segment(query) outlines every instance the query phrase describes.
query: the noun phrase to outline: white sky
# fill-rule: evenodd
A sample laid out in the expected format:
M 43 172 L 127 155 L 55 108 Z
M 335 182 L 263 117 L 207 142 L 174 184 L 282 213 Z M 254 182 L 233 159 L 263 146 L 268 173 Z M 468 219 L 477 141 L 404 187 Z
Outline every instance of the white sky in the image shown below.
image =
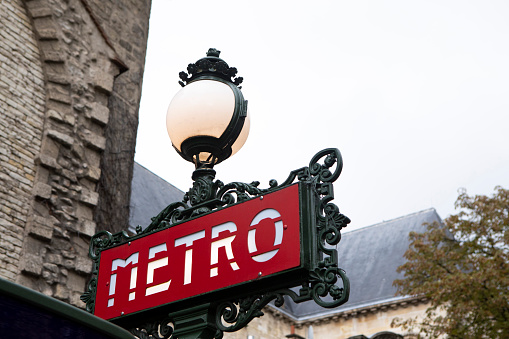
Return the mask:
M 343 173 L 335 184 L 335 202 L 343 213 L 352 219 L 351 229 L 369 225 L 432 207 L 444 218 L 453 212 L 458 188 L 463 187 L 471 194 L 492 194 L 496 185 L 509 186 L 509 1 L 467 0 L 407 1 L 274 1 L 225 1 L 153 0 L 135 160 L 185 192 L 190 186 L 194 165 L 183 160 L 172 148 L 165 126 L 166 110 L 174 94 L 180 89 L 178 73 L 205 55 L 210 46 L 219 49 L 222 58 L 244 78 L 243 93 L 249 103 L 251 130 L 246 144 L 236 155 L 216 166 L 217 178 L 225 183 L 261 181 L 260 187 L 267 188 L 270 178 L 283 182 L 291 170 L 306 166 L 315 153 L 330 146 L 340 149 L 344 162 Z

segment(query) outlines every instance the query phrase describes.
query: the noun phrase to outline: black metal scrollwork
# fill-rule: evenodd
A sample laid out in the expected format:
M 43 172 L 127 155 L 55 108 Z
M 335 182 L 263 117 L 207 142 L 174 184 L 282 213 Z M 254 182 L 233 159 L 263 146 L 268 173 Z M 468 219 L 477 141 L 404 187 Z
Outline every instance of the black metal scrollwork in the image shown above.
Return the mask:
M 198 76 L 201 74 L 212 73 L 219 77 L 229 81 L 240 88 L 242 86 L 238 86 L 243 82 L 243 77 L 236 77 L 237 73 L 237 69 L 235 67 L 231 67 L 223 60 L 219 58 L 220 53 L 217 49 L 211 48 L 207 53 L 207 57 L 201 59 L 194 63 L 189 64 L 187 68 L 187 73 L 183 71 L 179 73 L 180 80 L 179 84 L 184 87 Z
M 125 232 L 120 232 L 113 235 L 109 232 L 105 231 L 101 231 L 92 237 L 89 248 L 89 257 L 93 260 L 92 277 L 87 286 L 86 292 L 79 297 L 86 305 L 86 311 L 93 313 L 95 302 L 95 296 L 97 288 L 97 281 L 99 261 L 101 251 L 108 248 L 124 242 L 129 239 L 129 235 Z
M 263 316 L 262 308 L 266 306 L 270 301 L 275 300 L 275 305 L 279 307 L 283 305 L 284 301 L 284 297 L 286 290 L 281 290 L 279 291 L 275 291 L 262 295 L 251 296 L 247 298 L 233 301 L 228 301 L 223 303 L 218 306 L 216 314 L 216 325 L 219 330 L 225 332 L 231 332 L 239 330 L 249 323 L 253 318 Z M 229 323 L 234 325 L 226 325 L 223 323 Z
M 331 202 L 334 198 L 333 183 L 342 172 L 342 158 L 338 149 L 330 148 L 318 152 L 311 160 L 308 166 L 292 171 L 284 182 L 279 185 L 276 180 L 271 180 L 267 189 L 258 188 L 260 182 L 245 183 L 235 182 L 224 185 L 220 180 L 214 181 L 215 172 L 211 169 L 199 169 L 193 173 L 194 184 L 184 197 L 183 201 L 171 204 L 158 214 L 144 230 L 138 225 L 136 235 L 130 236 L 125 232 L 114 234 L 104 231 L 98 233 L 92 237 L 89 254 L 94 262 L 92 278 L 87 286 L 87 291 L 80 297 L 86 304 L 86 309 L 92 313 L 94 308 L 100 252 L 104 250 L 161 230 L 203 214 L 277 190 L 298 181 L 310 184 L 315 195 L 316 239 L 317 243 L 315 256 L 316 260 L 309 271 L 308 279 L 300 288 L 282 289 L 219 304 L 215 312 L 217 332 L 216 338 L 222 337 L 222 333 L 235 331 L 245 326 L 254 318 L 263 315 L 262 308 L 272 301 L 278 306 L 282 306 L 286 295 L 296 303 L 313 300 L 322 307 L 331 308 L 341 305 L 348 300 L 350 286 L 349 281 L 344 271 L 338 267 L 338 254 L 336 248 L 341 239 L 341 229 L 350 224 L 350 219 L 341 213 L 336 205 Z M 131 332 L 141 339 L 165 339 L 170 337 L 173 331 L 170 319 L 159 321 L 138 326 Z
M 288 296 L 296 303 L 313 300 L 322 307 L 331 308 L 342 305 L 348 300 L 350 285 L 344 270 L 338 268 L 338 256 L 335 247 L 341 239 L 341 229 L 351 222 L 349 218 L 340 213 L 339 208 L 331 202 L 334 196 L 332 183 L 339 177 L 342 169 L 342 159 L 339 150 L 330 148 L 317 153 L 310 162 L 309 167 L 305 167 L 292 171 L 284 183 L 279 186 L 275 180 L 271 180 L 268 192 L 292 184 L 295 180 L 311 183 L 318 198 L 315 207 L 318 249 L 318 257 L 321 258 L 309 272 L 308 281 L 301 286 L 297 293 L 292 289 L 283 289 L 276 291 L 270 291 L 265 294 L 250 297 L 245 299 L 226 302 L 219 305 L 216 314 L 216 326 L 223 332 L 233 332 L 245 326 L 254 318 L 263 315 L 262 308 L 274 299 L 276 307 L 282 306 L 284 302 L 283 296 Z M 324 157 L 323 164 L 318 163 Z
M 132 334 L 140 339 L 165 339 L 169 338 L 172 334 L 174 329 L 173 328 L 171 319 L 167 318 L 157 321 L 145 323 L 144 325 L 139 327 L 133 328 L 129 330 Z

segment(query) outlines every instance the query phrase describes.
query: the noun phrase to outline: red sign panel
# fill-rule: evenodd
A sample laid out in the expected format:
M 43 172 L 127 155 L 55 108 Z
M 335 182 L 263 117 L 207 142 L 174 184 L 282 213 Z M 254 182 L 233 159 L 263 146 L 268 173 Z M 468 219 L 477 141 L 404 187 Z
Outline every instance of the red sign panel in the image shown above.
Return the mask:
M 94 314 L 105 319 L 110 319 L 243 283 L 259 279 L 301 266 L 299 188 L 297 184 L 283 189 L 215 212 L 160 231 L 101 252 Z

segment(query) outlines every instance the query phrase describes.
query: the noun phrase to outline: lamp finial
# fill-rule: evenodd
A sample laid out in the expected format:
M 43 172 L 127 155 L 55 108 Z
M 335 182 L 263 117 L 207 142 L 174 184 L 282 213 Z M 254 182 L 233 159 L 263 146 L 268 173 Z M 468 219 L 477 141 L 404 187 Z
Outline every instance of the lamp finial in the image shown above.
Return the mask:
M 221 52 L 221 51 L 218 50 L 214 48 L 210 48 L 207 53 L 208 58 L 209 57 L 213 56 L 211 57 L 219 57 L 219 56 Z

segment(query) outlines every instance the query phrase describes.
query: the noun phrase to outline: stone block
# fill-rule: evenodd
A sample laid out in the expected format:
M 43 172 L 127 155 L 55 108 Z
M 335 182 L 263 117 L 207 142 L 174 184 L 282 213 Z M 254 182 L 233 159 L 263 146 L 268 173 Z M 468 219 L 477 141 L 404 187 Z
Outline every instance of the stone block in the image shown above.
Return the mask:
M 44 263 L 43 265 L 42 276 L 45 281 L 49 284 L 52 285 L 59 282 L 59 268 L 57 265 L 50 263 Z
M 60 123 L 65 123 L 74 126 L 76 120 L 73 114 L 62 114 L 54 110 L 49 109 L 47 113 L 49 118 L 50 118 Z
M 48 81 L 64 85 L 68 85 L 70 84 L 70 80 L 68 75 L 64 74 L 57 73 L 55 72 L 47 73 Z
M 40 154 L 44 154 L 48 156 L 52 157 L 56 159 L 59 155 L 61 145 L 60 144 L 60 143 L 56 141 L 56 138 L 45 135 L 42 142 Z
M 74 138 L 73 138 L 70 136 L 63 133 L 59 132 L 55 130 L 48 130 L 47 135 L 56 141 L 68 147 L 70 147 L 74 142 Z
M 22 264 L 22 271 L 28 274 L 39 276 L 41 275 L 42 271 L 43 264 L 43 260 L 41 256 L 28 253 L 25 253 Z
M 86 159 L 87 165 L 91 168 L 95 167 L 96 168 L 100 168 L 101 164 L 101 153 L 100 153 L 95 150 L 91 149 L 87 147 L 84 151 L 85 151 L 84 158 Z
M 10 253 L 14 252 L 15 251 L 15 247 L 11 242 L 7 241 L 4 239 L 0 238 L 0 248 L 5 250 Z
M 45 217 L 34 215 L 29 217 L 27 224 L 27 229 L 28 227 L 29 234 L 40 239 L 48 241 L 52 239 L 53 234 L 53 230 L 54 224 L 52 219 L 56 219 L 51 216 Z
M 91 106 L 90 118 L 96 122 L 102 125 L 106 125 L 108 123 L 110 110 L 105 106 L 98 103 L 94 102 Z
M 76 228 L 79 233 L 84 234 L 90 237 L 92 237 L 96 232 L 96 227 L 97 227 L 96 223 L 90 220 L 84 220 L 76 226 L 78 227 Z
M 56 159 L 51 156 L 44 154 L 40 153 L 36 159 L 36 163 L 47 168 L 54 169 L 59 169 L 60 167 L 58 164 Z
M 58 38 L 57 31 L 53 28 L 42 28 L 37 30 L 38 35 L 41 40 L 58 40 Z
M 47 92 L 49 99 L 67 104 L 71 104 L 71 98 L 69 88 L 69 86 L 62 85 L 60 84 L 48 83 L 47 88 Z
M 84 189 L 81 193 L 80 199 L 83 203 L 88 205 L 91 206 L 96 206 L 98 203 L 99 198 L 99 194 L 96 192 L 91 191 L 87 190 Z
M 39 36 L 39 39 L 44 40 L 58 40 L 58 35 L 57 31 L 55 27 L 55 23 L 51 17 L 47 17 L 43 16 L 35 19 L 33 23 L 35 30 Z
M 99 90 L 109 94 L 111 93 L 113 89 L 114 77 L 111 75 L 107 73 L 102 70 L 97 70 L 93 76 L 95 87 Z
M 29 1 L 26 3 L 27 7 L 30 14 L 34 19 L 39 18 L 48 17 L 52 15 L 51 9 L 43 4 L 41 4 L 41 1 Z
M 93 149 L 102 151 L 105 149 L 106 145 L 106 138 L 105 138 L 94 133 L 89 130 L 84 130 L 81 132 L 81 136 L 87 146 Z
M 58 266 L 56 264 L 50 263 L 44 263 L 43 266 L 44 269 L 47 270 L 52 273 L 58 273 L 59 271 Z
M 76 211 L 76 216 L 78 219 L 82 219 L 91 220 L 94 218 L 94 211 L 92 207 L 84 204 L 78 204 Z
M 63 257 L 67 259 L 74 259 L 76 258 L 76 254 L 72 251 L 63 251 L 61 252 Z
M 63 262 L 63 266 L 68 269 L 73 269 L 75 267 L 75 263 L 73 259 L 65 259 Z
M 57 253 L 47 253 L 46 256 L 46 261 L 55 265 L 61 266 L 63 264 L 63 260 L 62 255 L 61 255 Z
M 41 55 L 42 53 L 42 58 L 45 62 L 56 63 L 64 63 L 64 55 L 60 52 L 59 51 L 45 50 L 43 48 Z
M 38 182 L 38 183 L 35 184 L 33 190 L 33 194 L 38 197 L 44 199 L 49 199 L 51 196 L 51 186 L 43 183 Z
M 61 284 L 57 284 L 55 288 L 55 292 L 54 297 L 60 300 L 64 301 L 68 301 L 70 296 L 70 291 L 66 286 Z
M 86 178 L 94 182 L 98 182 L 100 178 L 101 173 L 101 169 L 96 167 L 89 167 L 87 171 Z
M 70 298 L 70 304 L 79 308 L 84 309 L 86 305 L 80 298 L 83 292 L 72 292 L 72 294 Z
M 75 269 L 76 271 L 82 273 L 86 274 L 90 274 L 92 271 L 92 262 L 89 258 L 85 257 L 78 257 L 76 258 Z
M 62 176 L 74 183 L 76 183 L 78 180 L 75 173 L 72 171 L 66 169 L 62 169 Z

